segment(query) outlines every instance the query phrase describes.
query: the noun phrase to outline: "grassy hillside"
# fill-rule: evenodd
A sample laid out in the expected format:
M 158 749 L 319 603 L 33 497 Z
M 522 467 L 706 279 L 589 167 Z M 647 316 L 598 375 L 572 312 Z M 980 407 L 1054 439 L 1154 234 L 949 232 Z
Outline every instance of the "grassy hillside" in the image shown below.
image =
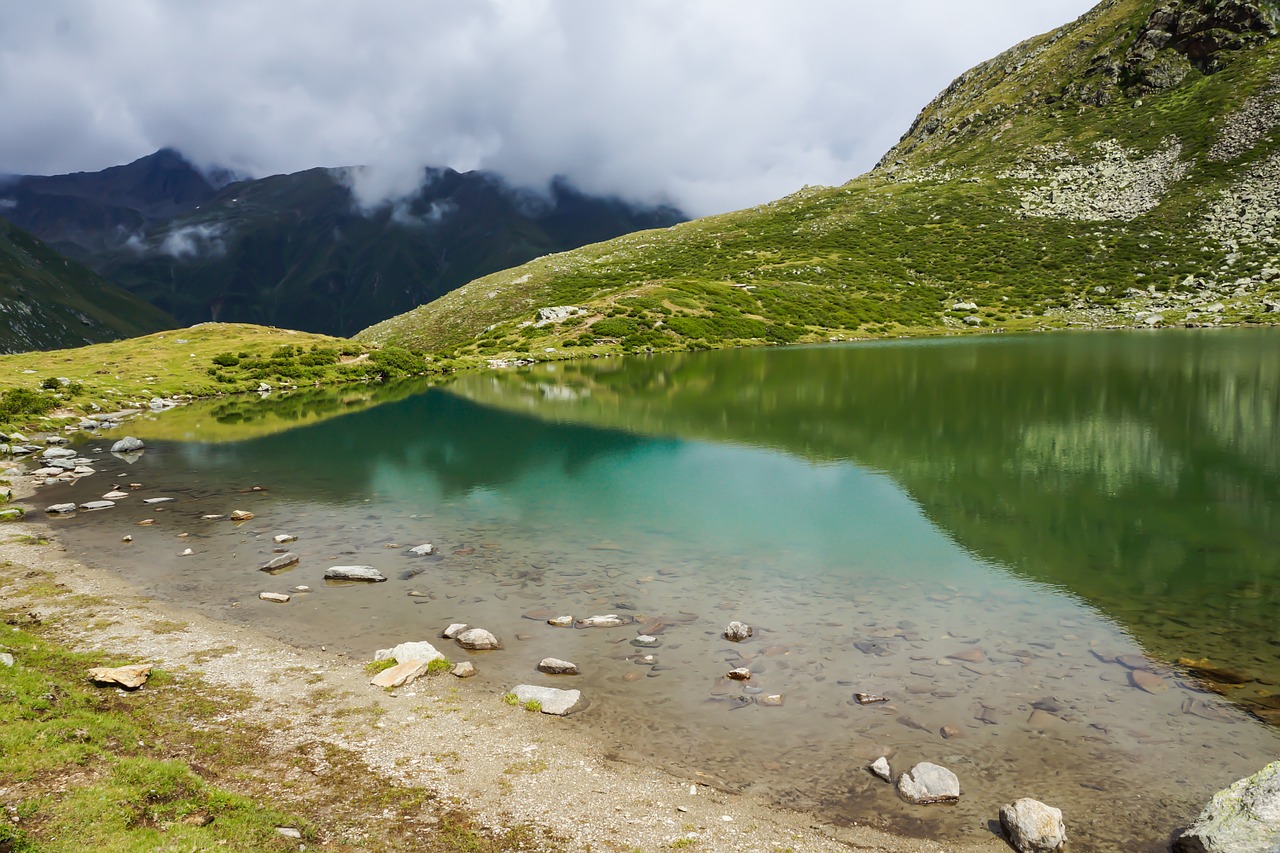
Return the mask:
M 34 237 L 0 218 L 0 353 L 75 346 L 142 334 L 173 327 L 174 321 L 168 315 L 105 281 L 86 268 L 63 257 Z
M 248 325 L 211 323 L 132 339 L 72 349 L 0 356 L 0 424 L 21 425 L 40 417 L 146 407 L 152 398 L 185 395 L 198 397 L 259 390 L 262 386 L 275 390 L 349 382 L 394 380 L 443 372 L 448 367 L 401 348 L 371 346 L 333 337 Z M 295 415 L 303 416 L 308 406 L 300 397 Z M 341 401 L 317 404 L 322 408 L 341 407 Z
M 1022 44 L 965 74 L 927 107 L 902 141 L 874 171 L 837 188 L 808 188 L 768 205 L 600 243 L 487 276 L 413 311 L 366 329 L 356 339 L 492 358 L 557 358 L 569 353 L 639 351 L 975 331 L 1114 326 L 1208 325 L 1280 322 L 1280 136 L 1272 132 L 1280 113 L 1273 105 L 1280 86 L 1274 7 L 1228 1 L 1175 4 L 1167 16 L 1148 0 L 1108 0 L 1075 22 Z M 539 309 L 559 306 L 582 309 L 565 318 L 540 318 Z

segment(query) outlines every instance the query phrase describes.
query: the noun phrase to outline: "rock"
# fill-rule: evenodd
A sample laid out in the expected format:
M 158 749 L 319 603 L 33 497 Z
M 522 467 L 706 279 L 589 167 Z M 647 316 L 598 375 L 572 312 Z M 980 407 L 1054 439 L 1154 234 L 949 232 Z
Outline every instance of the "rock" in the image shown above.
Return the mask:
M 227 517 L 221 514 L 206 514 L 201 516 L 201 519 L 206 521 L 219 520 Z
M 727 673 L 726 677 L 733 680 L 744 681 L 749 680 L 753 674 L 749 668 L 735 668 Z
M 477 675 L 477 670 L 473 663 L 469 661 L 463 661 L 454 665 L 450 673 L 459 678 L 468 678 Z
M 574 623 L 574 617 L 570 615 L 565 615 L 552 618 L 547 620 L 547 624 L 556 627 L 572 627 Z
M 298 537 L 291 534 L 279 534 L 273 537 L 273 541 L 277 544 L 287 544 L 296 541 Z M 222 516 L 216 516 L 220 518 Z
M 406 685 L 427 672 L 430 662 L 426 660 L 412 659 L 403 662 L 399 662 L 394 666 L 378 673 L 370 680 L 370 684 L 375 686 L 389 689 Z
M 658 638 L 650 635 L 639 635 L 631 640 L 631 645 L 643 648 L 651 648 L 660 646 L 661 642 Z
M 890 765 L 886 757 L 882 756 L 875 760 L 869 767 L 872 773 L 887 782 L 892 782 L 892 775 Z
M 67 459 L 77 457 L 77 452 L 68 448 L 58 447 L 57 446 L 47 448 L 40 454 L 43 459 Z
M 927 762 L 921 762 L 899 777 L 897 787 L 899 794 L 908 801 L 917 804 L 926 804 L 956 802 L 960 796 L 960 786 L 957 776 L 946 768 Z
M 410 548 L 408 552 L 410 555 L 419 556 L 427 556 L 436 553 L 435 546 L 429 543 L 426 543 Z
M 372 566 L 333 566 L 326 569 L 323 576 L 325 580 L 361 581 L 366 582 L 383 582 L 388 579 Z
M 953 725 L 943 725 L 939 731 L 939 734 L 945 739 L 955 739 L 963 737 L 963 733 L 961 729 Z
M 537 319 L 534 324 L 535 327 L 542 327 L 546 325 L 558 323 L 575 316 L 587 313 L 581 307 L 565 305 L 567 306 L 555 306 L 539 308 L 537 314 Z
M 139 664 L 113 668 L 99 667 L 88 670 L 90 680 L 100 684 L 116 684 L 127 689 L 135 689 L 146 683 L 152 668 L 152 664 Z
M 972 663 L 979 663 L 985 661 L 985 655 L 983 651 L 976 648 L 971 648 L 947 656 L 949 659 Z
M 133 541 L 133 536 L 129 534 L 125 534 L 127 535 L 122 536 L 120 541 L 123 543 L 129 543 Z
M 971 315 L 964 317 L 963 322 L 967 325 L 975 327 L 981 326 L 984 323 L 981 317 L 974 315 Z
M 378 661 L 390 659 L 400 663 L 416 660 L 429 662 L 446 657 L 430 643 L 425 641 L 412 641 L 399 644 L 393 648 L 377 650 L 373 660 Z
M 472 650 L 499 650 L 503 648 L 501 641 L 488 630 L 481 628 L 470 628 L 460 633 L 454 638 L 457 643 L 465 649 Z
M 566 675 L 576 675 L 580 674 L 579 668 L 576 664 L 563 660 L 552 658 L 545 658 L 537 665 L 537 669 L 542 672 L 547 674 Z
M 80 504 L 79 509 L 83 511 L 96 511 L 114 507 L 116 502 L 107 500 L 97 500 Z
M 447 639 L 455 639 L 457 636 L 470 628 L 470 626 L 464 623 L 452 623 L 441 633 L 441 637 Z
M 576 627 L 581 628 L 608 628 L 621 627 L 632 623 L 631 618 L 614 614 L 591 616 L 576 622 Z
M 51 514 L 67 514 L 75 512 L 77 508 L 76 503 L 61 503 L 47 506 L 44 512 Z
M 177 499 L 172 497 L 156 497 L 152 498 L 146 498 L 143 500 L 143 504 L 152 505 L 164 503 L 173 502 Z
M 252 512 L 241 510 L 236 510 L 230 513 L 231 520 L 236 521 L 245 521 L 254 518 L 254 514 Z
M 1129 680 L 1133 686 L 1153 695 L 1168 689 L 1168 682 L 1160 676 L 1146 670 L 1139 670 L 1135 669 L 1128 673 Z
M 290 599 L 290 595 L 264 591 L 259 594 L 259 599 L 265 601 L 277 603 L 287 603 Z
M 971 302 L 957 302 L 952 305 L 951 310 L 959 312 L 973 312 L 978 310 L 978 304 Z
M 128 453 L 138 451 L 143 449 L 145 445 L 140 439 L 132 436 L 126 436 L 113 444 L 110 450 L 113 453 Z
M 999 814 L 1001 824 L 1013 847 L 1021 853 L 1049 853 L 1060 850 L 1065 846 L 1067 839 L 1061 811 L 1031 798 L 1022 798 L 1013 803 L 1002 807 Z
M 533 701 L 540 703 L 542 713 L 561 716 L 566 716 L 581 703 L 581 692 L 577 690 L 564 690 L 553 688 L 530 685 L 517 685 L 512 691 L 521 704 Z
M 865 705 L 881 703 L 889 701 L 887 697 L 875 694 L 857 692 L 853 696 L 854 700 L 861 705 Z
M 116 490 L 114 490 L 102 495 L 103 499 L 110 500 L 117 500 L 128 497 L 128 493 Z
M 13 667 L 15 663 L 15 660 L 12 654 L 5 652 L 7 653 L 0 653 L 0 666 Z
M 1172 846 L 1174 853 L 1272 853 L 1280 848 L 1280 761 L 1269 764 L 1253 776 L 1239 780 L 1213 797 L 1192 826 L 1177 834 Z
M 45 440 L 47 446 L 65 446 L 71 443 L 68 438 L 60 436 L 50 436 Z
M 724 632 L 724 638 L 734 642 L 740 642 L 753 636 L 753 629 L 751 626 L 739 621 L 733 621 L 729 623 Z
M 781 694 L 767 694 L 756 697 L 756 703 L 764 706 L 779 707 L 784 704 L 784 696 Z
M 300 558 L 297 554 L 290 552 L 278 555 L 266 561 L 259 566 L 259 571 L 270 572 L 276 572 L 295 565 L 299 562 Z
M 302 834 L 298 829 L 291 827 L 277 827 L 276 832 L 283 836 L 294 839 L 302 839 Z
M 181 552 L 179 556 L 190 556 L 194 554 L 194 550 L 190 548 L 186 548 Z

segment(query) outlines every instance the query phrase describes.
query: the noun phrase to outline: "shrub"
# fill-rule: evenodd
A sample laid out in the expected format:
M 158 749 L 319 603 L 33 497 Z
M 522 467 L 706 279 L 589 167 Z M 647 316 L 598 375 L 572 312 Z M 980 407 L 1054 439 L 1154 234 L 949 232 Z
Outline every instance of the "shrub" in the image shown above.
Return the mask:
M 38 416 L 46 414 L 56 407 L 57 402 L 54 398 L 32 390 L 21 388 L 15 388 L 4 391 L 0 396 L 0 421 L 9 421 L 16 417 L 27 416 Z
M 239 364 L 241 360 L 241 356 L 229 352 L 216 355 L 212 360 L 214 365 L 226 367 L 233 367 Z

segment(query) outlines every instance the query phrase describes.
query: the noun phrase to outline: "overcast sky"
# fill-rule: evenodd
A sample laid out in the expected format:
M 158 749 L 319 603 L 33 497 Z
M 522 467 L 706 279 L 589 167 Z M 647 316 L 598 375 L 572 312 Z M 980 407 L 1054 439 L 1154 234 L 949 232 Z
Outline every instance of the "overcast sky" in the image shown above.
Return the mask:
M 920 108 L 960 72 L 1021 40 L 1076 18 L 1093 0 L 380 0 L 369 2 L 311 0 L 0 0 L 0 172 L 38 174 L 101 169 L 173 145 L 200 165 L 221 164 L 255 176 L 315 167 L 369 164 L 361 189 L 370 199 L 411 192 L 424 165 L 490 169 L 533 187 L 560 173 L 587 191 L 617 193 L 636 200 L 668 199 L 701 216 L 778 198 L 806 184 L 839 184 L 869 169 L 906 128 Z

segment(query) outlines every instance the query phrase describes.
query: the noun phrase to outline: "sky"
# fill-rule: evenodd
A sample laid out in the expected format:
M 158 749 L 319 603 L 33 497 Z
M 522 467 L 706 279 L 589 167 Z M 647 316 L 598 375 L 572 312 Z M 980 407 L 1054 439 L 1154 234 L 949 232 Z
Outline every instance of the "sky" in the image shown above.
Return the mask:
M 809 184 L 838 185 L 868 170 L 905 131 L 917 112 L 958 74 L 1022 40 L 1072 20 L 1093 5 L 1092 0 L 559 0 L 110 0 L 0 0 L 0 174 L 51 174 L 102 169 L 172 145 L 199 166 L 222 166 L 253 177 L 325 166 L 360 165 L 356 190 L 365 205 L 414 192 L 426 166 L 492 170 L 519 185 L 538 188 L 560 174 L 585 191 L 678 205 L 694 216 L 765 203 Z

